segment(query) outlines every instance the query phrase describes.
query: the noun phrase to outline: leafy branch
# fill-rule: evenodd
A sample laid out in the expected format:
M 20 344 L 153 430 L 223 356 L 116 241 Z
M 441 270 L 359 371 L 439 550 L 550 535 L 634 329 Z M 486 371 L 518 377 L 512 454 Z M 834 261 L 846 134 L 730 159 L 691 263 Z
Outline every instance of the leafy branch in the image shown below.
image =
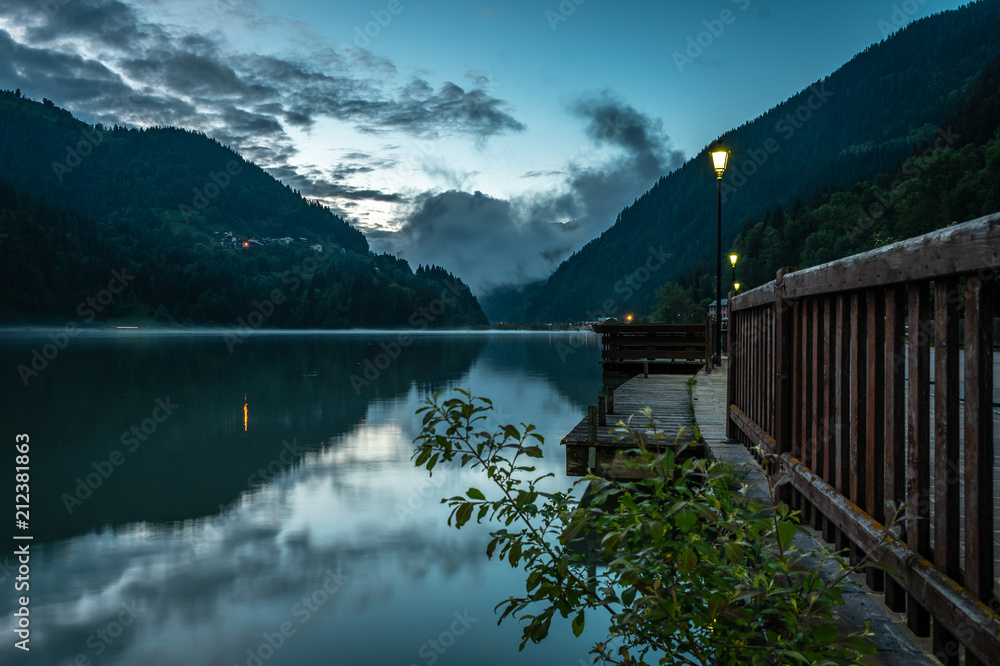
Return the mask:
M 563 492 L 544 492 L 541 486 L 552 474 L 538 475 L 530 459 L 543 458 L 543 438 L 531 424 L 487 426 L 493 402 L 456 388 L 454 398 L 435 394 L 416 412 L 422 416 L 422 430 L 415 440 L 414 463 L 432 473 L 438 464 L 453 463 L 483 472 L 496 492 L 489 495 L 475 486 L 462 495 L 441 500 L 451 507 L 448 522 L 459 529 L 473 519 L 495 525 L 485 552 L 526 571 L 525 595 L 508 598 L 496 605 L 500 623 L 510 615 L 523 623 L 520 647 L 545 639 L 555 614 L 571 619 L 572 632 L 580 637 L 590 611 L 607 624 L 607 637 L 592 646 L 595 661 L 632 666 L 647 664 L 850 664 L 874 650 L 867 629 L 844 635 L 834 622 L 833 608 L 842 604 L 846 575 L 868 564 L 868 556 L 853 568 L 829 549 L 806 553 L 793 543 L 800 515 L 773 497 L 781 478 L 770 483 L 771 502 L 757 502 L 747 497 L 734 466 L 691 456 L 683 443 L 656 431 L 649 409 L 619 425 L 619 435 L 638 451 L 629 465 L 641 479 L 627 482 L 587 476 Z M 825 579 L 819 569 L 833 561 L 841 575 Z M 581 484 L 587 484 L 587 492 L 581 500 Z

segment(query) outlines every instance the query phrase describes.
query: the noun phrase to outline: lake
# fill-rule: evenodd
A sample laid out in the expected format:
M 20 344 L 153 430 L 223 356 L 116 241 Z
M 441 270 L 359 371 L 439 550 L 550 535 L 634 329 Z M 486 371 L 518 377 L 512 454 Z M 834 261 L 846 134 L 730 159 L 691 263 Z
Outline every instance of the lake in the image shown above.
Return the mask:
M 484 557 L 489 527 L 470 524 L 458 531 L 446 525 L 448 510 L 438 499 L 488 485 L 480 473 L 439 466 L 433 477 L 412 465 L 411 454 L 420 423 L 414 412 L 428 395 L 458 387 L 495 400 L 500 422 L 533 422 L 547 441 L 539 472 L 555 472 L 559 487 L 569 487 L 560 439 L 580 419 L 601 388 L 600 347 L 593 333 L 444 333 L 354 332 L 257 333 L 241 339 L 215 332 L 104 331 L 62 338 L 54 331 L 0 333 L 2 379 L 5 497 L 12 498 L 15 434 L 30 435 L 30 592 L 13 592 L 17 563 L 9 548 L 0 559 L 0 604 L 4 609 L 0 662 L 48 665 L 411 665 L 590 664 L 589 648 L 602 634 L 595 615 L 580 639 L 573 638 L 567 619 L 555 622 L 547 640 L 519 651 L 520 625 L 508 619 L 498 628 L 494 605 L 524 591 L 524 573 Z M 19 594 L 30 594 L 30 654 L 14 648 L 14 616 Z

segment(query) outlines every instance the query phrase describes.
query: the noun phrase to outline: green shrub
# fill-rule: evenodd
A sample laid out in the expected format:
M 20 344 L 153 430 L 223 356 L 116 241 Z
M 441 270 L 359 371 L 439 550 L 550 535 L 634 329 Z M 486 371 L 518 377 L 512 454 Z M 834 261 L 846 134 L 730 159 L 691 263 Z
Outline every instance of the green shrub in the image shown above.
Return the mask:
M 492 409 L 491 401 L 457 389 L 457 397 L 444 400 L 439 392 L 417 411 L 423 418 L 422 430 L 416 439 L 415 464 L 432 472 L 439 463 L 455 463 L 482 471 L 492 484 L 491 495 L 472 487 L 463 495 L 441 500 L 452 508 L 448 523 L 460 528 L 473 519 L 497 524 L 486 552 L 526 571 L 526 594 L 499 602 L 500 621 L 511 615 L 523 622 L 521 647 L 545 639 L 555 612 L 571 620 L 572 631 L 579 636 L 589 615 L 600 612 L 609 623 L 608 636 L 592 648 L 595 659 L 614 664 L 852 664 L 874 649 L 867 629 L 846 635 L 833 622 L 833 608 L 842 603 L 846 577 L 853 569 L 828 549 L 806 553 L 792 541 L 799 528 L 798 514 L 782 502 L 766 504 L 749 500 L 732 466 L 693 457 L 678 463 L 681 445 L 655 432 L 656 447 L 645 448 L 630 423 L 619 423 L 622 435 L 635 441 L 641 450 L 641 465 L 656 473 L 652 478 L 624 483 L 587 476 L 591 493 L 586 503 L 574 498 L 574 487 L 562 492 L 542 492 L 540 484 L 549 474 L 535 477 L 531 458 L 541 458 L 543 439 L 531 425 L 502 425 L 490 431 L 484 427 Z M 840 574 L 824 580 L 819 568 L 830 560 L 836 562 Z

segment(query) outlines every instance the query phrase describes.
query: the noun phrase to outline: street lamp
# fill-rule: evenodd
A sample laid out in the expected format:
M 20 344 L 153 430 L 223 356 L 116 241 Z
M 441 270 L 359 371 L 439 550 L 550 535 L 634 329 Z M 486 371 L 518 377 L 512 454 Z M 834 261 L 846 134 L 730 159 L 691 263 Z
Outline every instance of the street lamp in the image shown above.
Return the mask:
M 736 254 L 730 254 L 729 257 L 732 267 L 732 281 L 734 285 L 735 290 L 739 290 L 737 284 L 735 280 L 735 267 L 738 257 Z
M 736 282 L 738 283 L 734 283 L 734 291 L 738 292 L 740 287 L 740 283 Z
M 720 146 L 711 153 L 714 168 L 717 174 L 718 187 L 717 226 L 717 248 L 716 257 L 717 261 L 716 284 L 717 304 L 715 328 L 716 356 L 715 363 L 721 366 L 722 345 L 721 341 L 722 295 L 721 289 L 722 251 L 721 237 L 722 231 L 722 192 L 721 187 L 723 174 L 727 166 L 729 156 L 729 152 Z

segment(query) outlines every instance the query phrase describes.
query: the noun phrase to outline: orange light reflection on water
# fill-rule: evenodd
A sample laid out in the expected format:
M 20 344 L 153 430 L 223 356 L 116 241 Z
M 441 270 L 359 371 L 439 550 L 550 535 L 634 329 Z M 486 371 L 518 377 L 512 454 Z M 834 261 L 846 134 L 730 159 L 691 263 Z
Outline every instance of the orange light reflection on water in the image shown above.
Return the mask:
M 247 432 L 248 422 L 248 411 L 247 398 L 247 394 L 245 394 L 244 399 L 243 413 L 244 419 L 244 431 Z

